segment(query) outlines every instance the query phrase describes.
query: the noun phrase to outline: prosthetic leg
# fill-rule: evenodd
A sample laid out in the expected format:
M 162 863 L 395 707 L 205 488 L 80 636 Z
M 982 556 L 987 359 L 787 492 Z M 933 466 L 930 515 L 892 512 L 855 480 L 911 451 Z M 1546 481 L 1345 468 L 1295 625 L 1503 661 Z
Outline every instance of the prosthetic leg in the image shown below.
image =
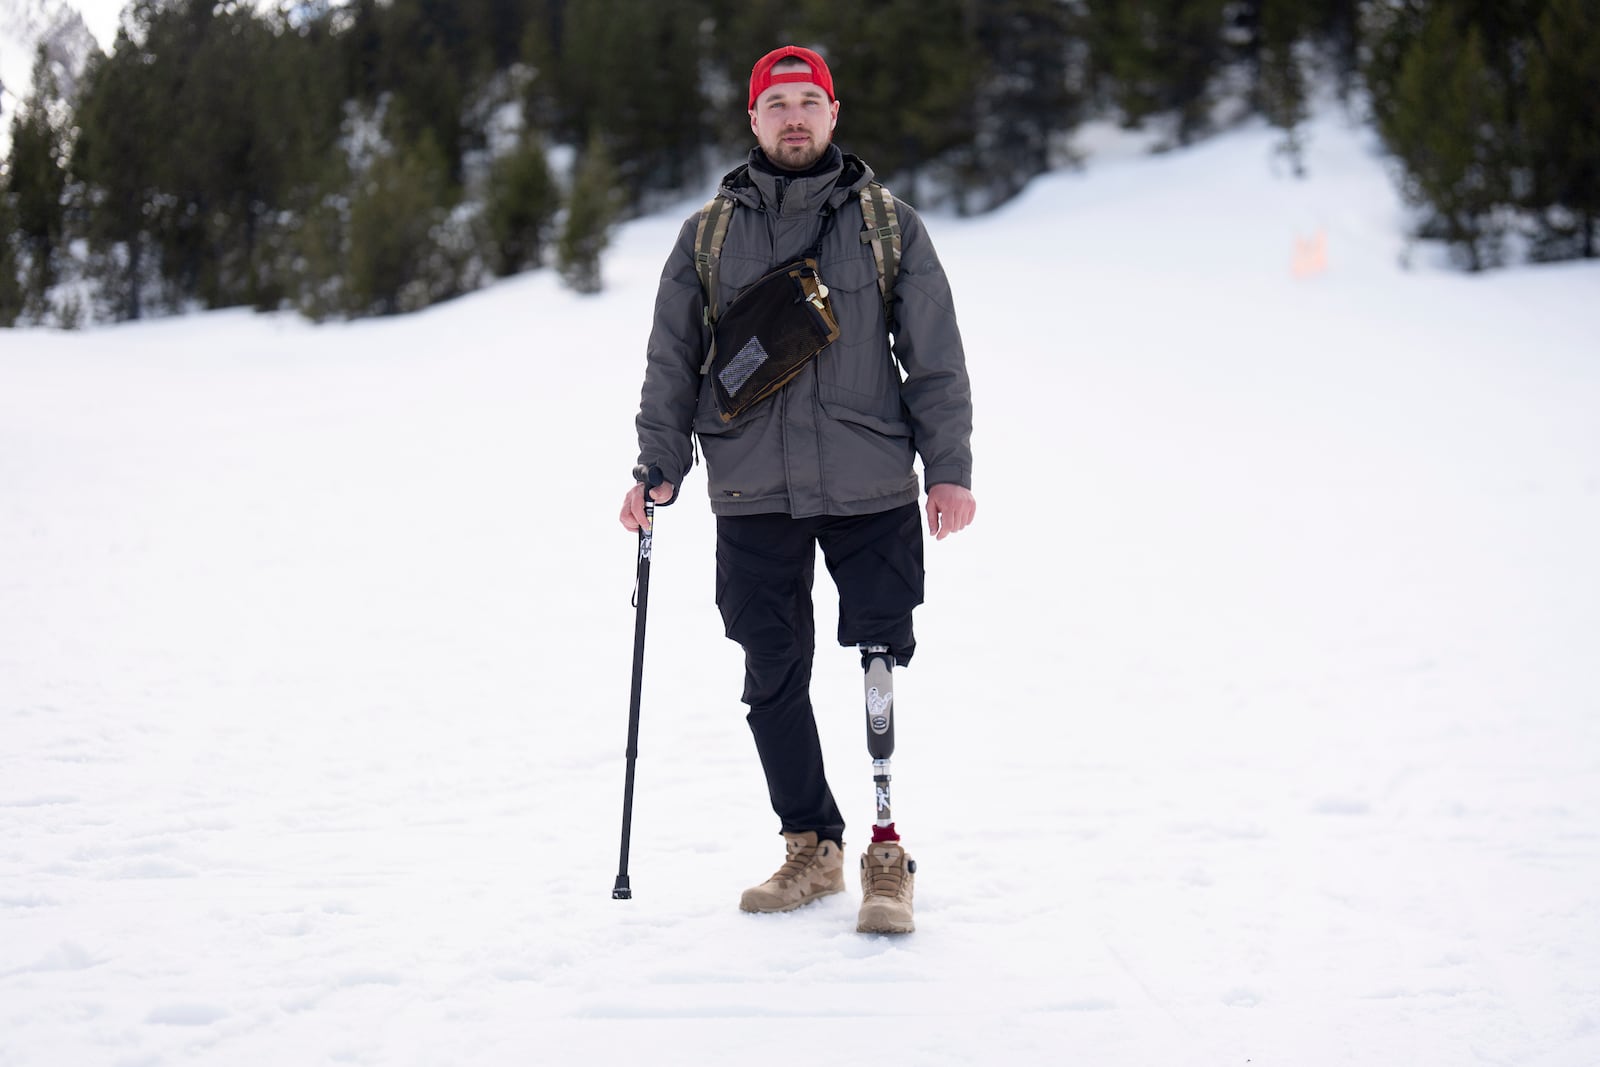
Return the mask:
M 894 826 L 890 794 L 890 758 L 894 750 L 892 656 L 887 645 L 862 645 L 868 749 L 873 763 L 876 803 L 876 817 L 871 844 L 861 859 L 862 904 L 858 916 L 858 933 L 904 934 L 914 931 L 913 906 L 915 863 L 905 852 Z
M 873 840 L 894 839 L 890 791 L 890 761 L 894 748 L 892 656 L 888 647 L 881 645 L 860 645 L 863 661 L 868 750 L 873 763 L 876 803 L 876 816 Z

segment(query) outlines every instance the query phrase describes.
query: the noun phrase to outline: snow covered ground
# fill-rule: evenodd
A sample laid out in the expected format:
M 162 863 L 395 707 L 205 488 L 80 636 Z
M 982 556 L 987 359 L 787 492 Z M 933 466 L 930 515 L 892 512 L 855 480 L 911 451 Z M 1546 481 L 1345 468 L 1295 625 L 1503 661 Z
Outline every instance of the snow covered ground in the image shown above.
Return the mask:
M 978 524 L 930 549 L 918 664 L 900 674 L 895 813 L 919 866 L 917 934 L 859 937 L 845 896 L 782 917 L 741 915 L 737 893 L 776 867 L 781 849 L 738 701 L 740 661 L 711 604 L 712 528 L 698 475 L 658 521 L 629 902 L 613 901 L 632 628 L 633 539 L 616 525 L 655 277 L 683 210 L 625 228 L 598 299 L 563 292 L 546 271 L 404 320 L 312 327 L 292 317 L 226 313 L 83 332 L 0 332 L 0 1066 L 900 1063 L 1594 1065 L 1600 1050 L 1600 269 L 1580 264 L 1477 276 L 1401 267 L 1400 207 L 1364 138 L 1330 117 L 1313 126 L 1308 181 L 1274 176 L 1271 133 L 1248 128 L 1192 150 L 1047 178 L 995 217 L 930 222 L 956 287 L 975 382 Z M 867 840 L 871 792 L 854 655 L 821 648 L 815 694 L 852 853 Z M 1292 277 L 1296 241 L 1312 268 L 1320 232 L 1327 269 Z

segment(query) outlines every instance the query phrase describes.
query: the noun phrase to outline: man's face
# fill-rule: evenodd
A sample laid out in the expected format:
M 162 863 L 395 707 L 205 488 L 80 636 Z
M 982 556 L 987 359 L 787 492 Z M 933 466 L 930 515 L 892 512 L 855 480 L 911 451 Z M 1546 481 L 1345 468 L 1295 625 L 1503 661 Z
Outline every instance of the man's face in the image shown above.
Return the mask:
M 838 101 L 829 101 L 826 93 L 817 85 L 807 82 L 788 82 L 771 86 L 758 97 L 755 109 L 750 112 L 752 130 L 768 158 L 775 164 L 787 170 L 804 170 L 820 159 L 830 144 L 839 109 Z

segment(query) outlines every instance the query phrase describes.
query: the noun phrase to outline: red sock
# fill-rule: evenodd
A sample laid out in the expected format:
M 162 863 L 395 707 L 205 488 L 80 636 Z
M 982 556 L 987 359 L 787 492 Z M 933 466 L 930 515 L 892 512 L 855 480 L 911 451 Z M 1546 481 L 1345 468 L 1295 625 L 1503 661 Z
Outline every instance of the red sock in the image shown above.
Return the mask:
M 887 826 L 874 825 L 872 843 L 891 842 L 897 842 L 901 840 L 895 830 L 894 824 L 892 822 Z

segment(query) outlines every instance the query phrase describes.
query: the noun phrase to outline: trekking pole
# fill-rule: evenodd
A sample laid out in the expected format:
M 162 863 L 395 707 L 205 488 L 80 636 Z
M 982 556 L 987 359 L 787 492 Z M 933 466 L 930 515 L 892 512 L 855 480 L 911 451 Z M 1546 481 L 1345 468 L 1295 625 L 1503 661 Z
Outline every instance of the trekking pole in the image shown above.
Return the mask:
M 642 683 L 644 645 L 653 536 L 654 503 L 650 491 L 664 480 L 659 468 L 652 466 L 647 469 L 642 465 L 635 468 L 634 475 L 644 488 L 643 497 L 645 520 L 639 531 L 636 585 L 634 604 L 636 612 L 629 719 L 626 753 L 626 765 L 619 870 L 612 893 L 613 899 L 631 899 L 628 866 Z

